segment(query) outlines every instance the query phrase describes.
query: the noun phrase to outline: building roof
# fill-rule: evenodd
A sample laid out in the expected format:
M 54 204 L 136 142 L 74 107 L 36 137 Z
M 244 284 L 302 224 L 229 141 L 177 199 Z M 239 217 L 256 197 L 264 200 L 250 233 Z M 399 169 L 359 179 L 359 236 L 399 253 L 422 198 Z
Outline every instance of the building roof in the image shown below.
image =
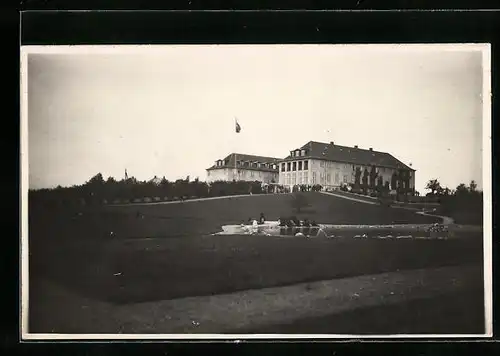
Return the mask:
M 340 146 L 333 143 L 325 143 L 310 141 L 298 149 L 301 150 L 306 150 L 304 158 L 312 158 L 361 165 L 373 165 L 383 167 L 398 169 L 408 169 L 414 171 L 414 169 L 401 162 L 389 153 L 354 147 Z M 284 160 L 296 160 L 297 158 L 289 155 Z
M 252 155 L 236 153 L 232 153 L 222 159 L 223 163 L 221 166 L 212 165 L 211 167 L 207 168 L 207 170 L 219 169 L 224 168 L 235 168 L 236 164 L 235 165 L 236 160 L 239 161 L 260 162 L 261 163 L 277 164 L 283 160 L 279 158 L 260 156 Z M 240 169 L 248 169 L 264 171 L 277 172 L 278 169 L 267 168 L 259 167 L 260 168 L 252 167 L 243 167 L 239 166 Z

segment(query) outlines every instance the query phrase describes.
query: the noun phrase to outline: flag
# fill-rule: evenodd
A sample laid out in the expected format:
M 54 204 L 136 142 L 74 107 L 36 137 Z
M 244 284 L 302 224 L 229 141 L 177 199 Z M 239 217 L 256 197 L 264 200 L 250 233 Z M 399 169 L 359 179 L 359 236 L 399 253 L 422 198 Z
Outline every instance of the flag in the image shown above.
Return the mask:
M 239 121 L 235 120 L 235 129 L 236 133 L 239 133 L 241 131 L 241 127 L 238 122 Z
M 126 170 L 125 168 L 125 178 L 127 181 L 128 177 L 127 168 Z

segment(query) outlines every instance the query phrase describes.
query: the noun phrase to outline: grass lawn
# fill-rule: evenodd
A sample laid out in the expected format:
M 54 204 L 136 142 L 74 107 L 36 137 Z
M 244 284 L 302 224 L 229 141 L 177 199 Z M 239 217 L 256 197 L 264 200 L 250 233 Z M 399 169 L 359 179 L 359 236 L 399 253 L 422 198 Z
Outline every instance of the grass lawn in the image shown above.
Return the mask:
M 30 275 L 34 278 L 43 276 L 61 284 L 82 295 L 119 304 L 168 299 L 183 297 L 227 293 L 240 290 L 284 285 L 311 281 L 418 268 L 425 268 L 481 262 L 482 258 L 482 245 L 480 240 L 360 240 L 348 239 L 342 240 L 290 238 L 275 238 L 263 236 L 197 236 L 186 238 L 97 242 L 93 241 L 66 244 L 47 248 L 42 256 L 32 256 Z
M 304 193 L 310 206 L 301 213 L 297 213 L 291 208 L 292 195 L 267 195 L 181 203 L 177 204 L 124 206 L 93 208 L 82 208 L 83 217 L 75 217 L 75 211 L 69 210 L 55 212 L 45 211 L 30 211 L 30 223 L 33 239 L 51 235 L 51 239 L 58 237 L 82 239 L 99 238 L 108 238 L 113 231 L 113 236 L 118 238 L 171 237 L 199 235 L 221 231 L 221 226 L 246 221 L 251 217 L 256 219 L 262 211 L 268 220 L 276 220 L 281 216 L 289 216 L 293 214 L 300 218 L 308 218 L 319 223 L 342 224 L 380 224 L 425 223 L 439 222 L 440 219 L 419 215 L 403 209 L 394 209 L 360 203 L 318 193 Z M 142 214 L 144 218 L 137 218 L 138 213 Z
M 367 335 L 408 334 L 483 334 L 485 330 L 485 324 L 483 304 L 483 294 L 481 290 L 469 289 L 460 293 L 454 294 L 444 294 L 429 298 L 412 300 L 390 305 L 383 305 L 361 308 L 346 312 L 320 317 L 297 320 L 291 323 L 261 327 L 257 329 L 234 330 L 233 333 L 268 334 L 363 334 Z
M 482 239 L 435 241 L 395 240 L 338 240 L 270 237 L 262 236 L 207 236 L 206 234 L 220 230 L 221 225 L 233 223 L 264 212 L 269 220 L 292 214 L 289 195 L 270 195 L 177 204 L 107 207 L 97 210 L 82 210 L 83 215 L 75 217 L 75 211 L 30 211 L 30 278 L 48 278 L 82 295 L 121 304 L 193 296 L 226 293 L 239 290 L 285 285 L 294 283 L 416 268 L 434 267 L 482 261 Z M 315 193 L 307 193 L 311 207 L 301 217 L 308 217 L 320 223 L 355 224 L 428 223 L 436 220 L 401 209 L 393 209 L 364 204 Z M 144 218 L 137 218 L 137 212 L 144 214 Z

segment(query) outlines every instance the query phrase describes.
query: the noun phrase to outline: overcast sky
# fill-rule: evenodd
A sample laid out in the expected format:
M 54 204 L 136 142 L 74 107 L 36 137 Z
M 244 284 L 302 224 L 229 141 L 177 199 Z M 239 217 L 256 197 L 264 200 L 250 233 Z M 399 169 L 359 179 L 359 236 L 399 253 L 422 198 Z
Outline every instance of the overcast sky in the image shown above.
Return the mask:
M 311 140 L 385 151 L 416 169 L 416 189 L 424 192 L 425 182 L 434 177 L 451 188 L 474 179 L 481 185 L 482 129 L 482 93 L 483 81 L 482 54 L 478 49 L 448 50 L 436 46 L 429 49 L 317 45 L 302 46 L 168 46 L 119 51 L 108 48 L 100 53 L 75 49 L 65 54 L 29 54 L 28 62 L 29 187 L 36 188 L 82 184 L 100 171 L 106 177 L 123 178 L 126 168 L 129 175 L 144 180 L 157 176 L 173 180 L 188 176 L 206 178 L 205 169 L 231 152 L 280 157 Z M 234 117 L 239 119 L 242 131 L 235 134 Z

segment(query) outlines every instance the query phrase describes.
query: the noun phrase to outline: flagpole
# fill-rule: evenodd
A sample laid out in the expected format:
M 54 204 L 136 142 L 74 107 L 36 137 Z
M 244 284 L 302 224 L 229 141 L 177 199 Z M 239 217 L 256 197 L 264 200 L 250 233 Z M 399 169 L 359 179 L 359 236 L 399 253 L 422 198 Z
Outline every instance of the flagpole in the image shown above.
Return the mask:
M 237 165 L 237 155 L 236 144 L 232 147 L 235 149 L 234 154 L 234 160 L 235 158 L 234 165 L 234 169 L 235 169 L 233 177 L 234 177 L 238 178 Z M 236 128 L 238 124 L 237 122 L 237 118 L 235 116 L 235 129 L 237 135 L 238 132 Z M 239 179 L 235 179 L 236 181 Z M 238 136 L 234 136 L 236 137 Z

